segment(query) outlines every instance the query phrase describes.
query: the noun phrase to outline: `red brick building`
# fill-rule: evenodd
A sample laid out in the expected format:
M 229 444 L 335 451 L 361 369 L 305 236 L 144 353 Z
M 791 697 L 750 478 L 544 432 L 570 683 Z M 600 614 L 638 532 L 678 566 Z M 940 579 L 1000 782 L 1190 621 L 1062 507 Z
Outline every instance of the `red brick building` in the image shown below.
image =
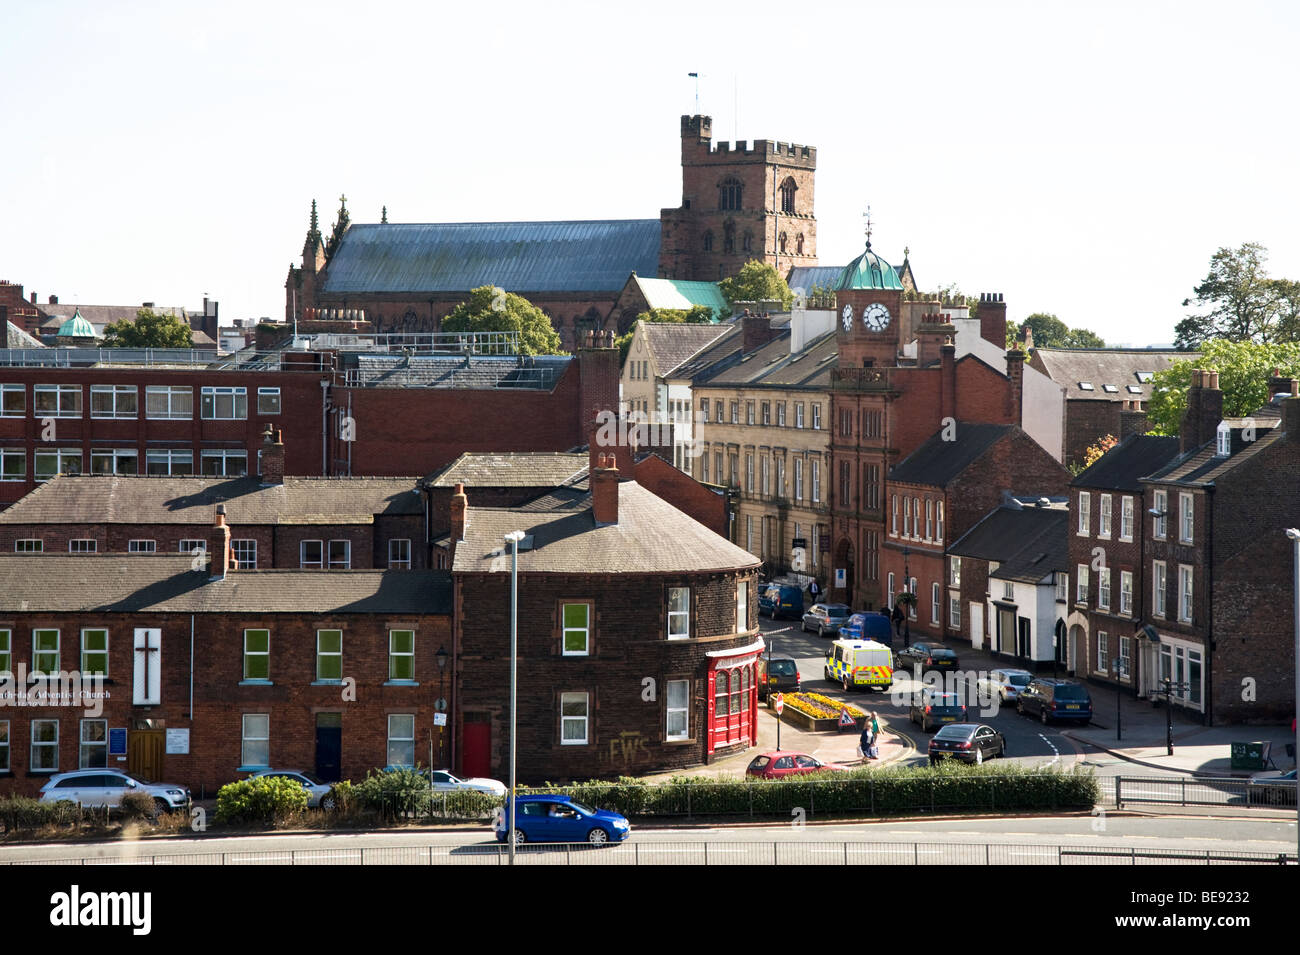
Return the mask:
M 591 494 L 574 497 L 559 494 L 516 509 L 479 508 L 458 493 L 451 502 L 456 620 L 454 671 L 455 720 L 459 728 L 454 764 L 466 775 L 505 774 L 509 742 L 509 655 L 511 556 L 503 536 L 518 529 L 525 534 L 518 553 L 518 768 L 522 778 L 533 781 L 615 776 L 696 765 L 752 745 L 756 737 L 755 662 L 764 645 L 757 629 L 757 560 L 632 481 L 622 481 L 606 457 L 591 474 Z
M 361 778 L 371 769 L 394 763 L 428 764 L 440 675 L 435 651 L 450 644 L 451 584 L 446 572 L 284 570 L 253 571 L 194 569 L 189 556 L 21 556 L 0 554 L 0 672 L 0 694 L 7 693 L 0 711 L 0 791 L 34 794 L 52 773 L 107 765 L 191 787 L 197 799 L 258 768 L 303 768 L 328 779 Z M 54 692 L 62 705 L 50 705 L 48 696 L 30 705 L 14 705 L 45 684 L 28 679 L 34 671 L 63 676 Z M 214 553 L 220 553 L 229 530 L 211 526 Z

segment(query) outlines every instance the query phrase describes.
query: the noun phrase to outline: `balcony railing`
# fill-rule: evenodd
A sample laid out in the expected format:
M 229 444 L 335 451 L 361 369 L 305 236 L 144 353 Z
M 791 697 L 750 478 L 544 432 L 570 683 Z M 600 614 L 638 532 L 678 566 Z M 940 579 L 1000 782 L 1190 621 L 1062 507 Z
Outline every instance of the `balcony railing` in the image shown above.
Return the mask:
M 889 368 L 853 368 L 831 368 L 831 386 L 833 390 L 890 390 Z

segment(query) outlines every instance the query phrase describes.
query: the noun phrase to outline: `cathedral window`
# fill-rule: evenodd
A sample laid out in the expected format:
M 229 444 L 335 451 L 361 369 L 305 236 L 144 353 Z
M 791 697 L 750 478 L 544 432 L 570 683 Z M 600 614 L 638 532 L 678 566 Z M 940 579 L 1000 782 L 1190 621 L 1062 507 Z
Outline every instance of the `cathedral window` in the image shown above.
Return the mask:
M 742 183 L 734 177 L 729 177 L 720 184 L 719 191 L 719 209 L 723 211 L 741 210 Z
M 781 212 L 787 214 L 793 214 L 795 211 L 795 197 L 796 187 L 793 178 L 787 178 L 782 184 L 780 188 L 781 198 Z
M 801 232 L 796 239 L 796 253 L 802 255 L 804 252 L 804 236 Z
M 779 251 L 784 254 L 787 250 L 787 233 L 781 232 L 779 238 Z
M 706 231 L 703 238 L 703 248 L 705 252 L 711 252 L 713 249 L 713 235 L 711 231 Z

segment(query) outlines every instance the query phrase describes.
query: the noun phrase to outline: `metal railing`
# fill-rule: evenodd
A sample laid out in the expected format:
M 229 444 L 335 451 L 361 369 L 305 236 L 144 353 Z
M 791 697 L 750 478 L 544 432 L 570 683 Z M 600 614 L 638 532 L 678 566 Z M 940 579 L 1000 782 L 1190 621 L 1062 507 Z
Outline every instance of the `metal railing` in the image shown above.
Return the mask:
M 1293 782 L 1275 782 L 1229 777 L 1218 778 L 1196 777 L 1127 777 L 1119 776 L 1103 788 L 1103 795 L 1117 808 L 1135 804 L 1176 805 L 1184 807 L 1222 807 L 1295 809 L 1297 785 Z
M 516 847 L 517 864 L 564 865 L 779 865 L 784 864 L 917 865 L 1284 865 L 1295 864 L 1296 856 L 1282 853 L 1070 845 L 842 842 L 785 841 L 723 842 L 673 842 L 639 841 L 634 838 L 619 845 L 559 844 L 525 844 Z M 509 861 L 506 845 L 479 844 L 463 845 L 415 845 L 363 848 L 332 848 L 234 852 L 125 854 L 113 857 L 73 858 L 3 862 L 10 865 L 502 865 Z

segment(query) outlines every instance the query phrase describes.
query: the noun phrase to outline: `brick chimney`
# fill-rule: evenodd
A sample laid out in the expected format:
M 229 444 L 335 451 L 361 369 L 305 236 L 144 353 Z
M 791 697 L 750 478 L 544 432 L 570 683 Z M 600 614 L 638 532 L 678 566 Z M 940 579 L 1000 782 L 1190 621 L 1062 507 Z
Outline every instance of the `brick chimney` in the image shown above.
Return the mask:
M 261 452 L 260 475 L 262 485 L 278 485 L 283 484 L 285 465 L 284 457 L 285 453 L 282 441 L 282 432 L 277 431 L 273 434 L 272 428 L 268 425 L 263 435 L 264 439 Z
M 1296 395 L 1297 379 L 1282 376 L 1280 369 L 1274 368 L 1268 382 L 1268 393 L 1271 401 L 1273 396 L 1280 394 Z
M 1008 419 L 1008 423 L 1021 424 L 1022 420 L 1023 371 L 1027 353 L 1018 349 L 1013 349 L 1006 352 L 1007 373 L 1009 381 L 1006 401 L 1004 409 Z M 980 314 L 983 315 L 984 305 L 980 304 Z M 1005 327 L 1004 329 L 1004 344 L 1005 342 Z
M 1292 396 L 1281 401 L 1281 418 L 1280 427 L 1286 440 L 1293 441 L 1300 441 L 1300 396 L 1293 385 Z
M 1143 434 L 1147 429 L 1147 413 L 1141 409 L 1140 401 L 1123 399 L 1119 416 L 1118 440 L 1122 440 L 1131 434 Z
M 1001 293 L 981 293 L 977 307 L 976 316 L 980 320 L 981 337 L 1002 349 L 1006 347 L 1006 306 Z
M 453 558 L 456 543 L 463 540 L 467 522 L 467 497 L 464 491 L 464 483 L 457 483 L 454 488 L 449 507 L 450 513 L 450 539 Z
M 37 304 L 37 293 L 33 290 L 30 294 L 30 304 L 35 305 Z
M 619 471 L 613 454 L 599 454 L 596 468 L 591 471 L 590 482 L 592 495 L 593 517 L 598 526 L 618 524 L 618 515 Z
M 916 326 L 915 333 L 917 341 L 917 367 L 925 367 L 941 359 L 941 348 L 945 340 L 950 338 L 956 334 L 956 329 L 940 314 L 927 314 L 922 316 L 921 322 Z
M 48 305 L 55 305 L 59 304 L 57 295 L 50 295 L 48 298 Z
M 747 314 L 741 317 L 742 327 L 742 353 L 746 354 L 769 343 L 779 334 L 779 330 L 773 329 L 770 319 L 765 315 Z
M 955 344 L 950 336 L 940 348 L 940 409 L 941 417 L 956 419 L 957 383 L 955 364 Z
M 630 477 L 633 473 L 635 456 L 640 448 L 637 437 L 650 438 L 652 429 L 647 427 L 643 429 L 625 416 L 611 414 L 602 416 L 593 426 L 588 436 L 589 456 L 589 469 L 592 473 L 600 466 L 598 458 L 607 454 L 611 460 L 611 465 Z
M 1223 419 L 1223 397 L 1219 387 L 1218 372 L 1194 368 L 1186 399 L 1186 409 L 1182 419 L 1180 431 L 1180 452 L 1185 453 L 1215 440 L 1218 426 Z
M 210 580 L 223 580 L 233 565 L 231 546 L 231 533 L 226 521 L 225 504 L 217 504 L 215 511 L 214 523 L 209 530 L 208 541 L 208 552 L 210 559 Z

